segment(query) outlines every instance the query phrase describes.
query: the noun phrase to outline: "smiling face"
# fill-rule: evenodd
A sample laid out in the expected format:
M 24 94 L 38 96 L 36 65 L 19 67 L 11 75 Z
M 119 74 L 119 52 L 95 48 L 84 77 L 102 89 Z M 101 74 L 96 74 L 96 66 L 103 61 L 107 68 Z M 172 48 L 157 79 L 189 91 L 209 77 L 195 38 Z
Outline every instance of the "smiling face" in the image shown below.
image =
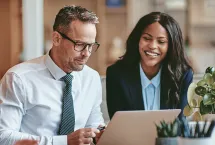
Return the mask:
M 164 59 L 167 53 L 168 49 L 168 35 L 164 27 L 163 27 L 157 22 L 150 24 L 143 32 L 140 39 L 139 44 L 139 52 L 141 56 L 141 66 L 142 66 L 144 70 L 154 69 L 158 71 L 160 67 L 161 63 Z
M 84 49 L 83 51 L 79 52 L 74 49 L 75 46 L 74 43 L 62 37 L 59 33 L 55 31 L 53 37 L 58 40 L 58 39 L 60 40 L 55 42 L 57 43 L 54 43 L 55 46 L 51 52 L 51 55 L 56 64 L 63 70 L 67 73 L 74 71 L 81 71 L 88 60 L 91 54 L 88 50 L 89 46 Z M 95 42 L 96 34 L 96 29 L 95 24 L 89 23 L 84 23 L 78 20 L 74 20 L 69 26 L 69 29 L 66 35 L 71 39 L 77 42 L 76 48 L 80 43 L 85 43 L 90 44 Z

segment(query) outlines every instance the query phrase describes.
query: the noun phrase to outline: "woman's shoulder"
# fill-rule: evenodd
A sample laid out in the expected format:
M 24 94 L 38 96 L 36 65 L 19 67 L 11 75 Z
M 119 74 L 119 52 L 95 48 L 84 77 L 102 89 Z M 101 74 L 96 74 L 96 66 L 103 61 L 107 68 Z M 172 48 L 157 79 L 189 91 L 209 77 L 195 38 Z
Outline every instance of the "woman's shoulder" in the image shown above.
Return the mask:
M 106 74 L 107 72 L 107 76 L 109 74 L 116 74 L 121 73 L 123 68 L 121 64 L 117 62 L 113 64 L 109 66 L 108 66 L 107 70 Z
M 119 71 L 125 70 L 125 66 L 122 62 L 118 61 L 117 62 L 109 66 L 108 66 L 107 70 L 114 71 L 114 72 Z
M 189 83 L 193 81 L 193 70 L 190 68 L 186 70 L 183 75 L 181 81 L 185 83 L 188 82 L 189 82 Z
M 192 80 L 193 78 L 193 69 L 190 67 L 188 68 L 182 72 L 179 79 L 180 79 L 180 83 L 181 81 Z M 164 80 L 167 79 L 171 78 L 170 77 L 170 74 L 167 68 L 165 67 L 163 68 L 162 69 L 162 74 L 161 75 Z
M 117 62 L 111 65 L 107 68 L 107 75 L 112 74 L 123 76 L 126 76 L 132 72 L 136 71 L 138 69 L 134 66 L 129 66 L 120 61 Z
M 183 78 L 186 78 L 193 77 L 193 70 L 190 68 L 186 70 L 183 76 Z

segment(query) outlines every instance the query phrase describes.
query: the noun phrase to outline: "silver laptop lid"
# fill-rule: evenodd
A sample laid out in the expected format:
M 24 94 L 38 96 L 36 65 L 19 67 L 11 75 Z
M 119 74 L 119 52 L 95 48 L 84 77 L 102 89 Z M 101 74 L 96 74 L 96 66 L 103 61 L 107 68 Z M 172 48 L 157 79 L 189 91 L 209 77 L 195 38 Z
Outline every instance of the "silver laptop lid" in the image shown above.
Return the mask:
M 180 109 L 173 109 L 171 110 L 167 110 L 145 111 L 120 111 L 116 112 L 111 120 L 108 125 L 105 131 L 101 137 L 97 145 L 154 145 L 155 143 L 155 139 L 157 136 L 155 123 L 159 124 L 159 122 L 163 120 L 168 121 L 172 121 L 178 116 L 181 111 Z

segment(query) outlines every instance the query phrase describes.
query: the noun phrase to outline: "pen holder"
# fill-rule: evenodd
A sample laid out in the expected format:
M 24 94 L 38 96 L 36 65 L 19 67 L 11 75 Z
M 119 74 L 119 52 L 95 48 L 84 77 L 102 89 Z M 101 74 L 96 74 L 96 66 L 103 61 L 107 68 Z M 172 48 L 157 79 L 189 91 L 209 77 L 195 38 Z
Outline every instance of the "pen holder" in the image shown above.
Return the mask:
M 215 139 L 215 138 L 184 138 L 177 137 L 173 138 L 156 138 L 156 142 L 155 145 L 214 145 Z
M 178 145 L 214 145 L 215 141 L 214 139 L 210 138 L 181 138 L 179 141 Z
M 194 131 L 194 129 L 196 126 L 197 122 L 193 121 L 191 121 L 187 124 L 189 124 L 189 128 L 192 128 Z M 200 130 L 202 130 L 204 125 L 204 121 L 200 121 L 199 124 Z M 211 135 L 212 136 L 210 137 L 215 139 L 215 129 L 214 127 Z M 207 131 L 211 123 L 210 121 L 207 121 L 206 128 Z M 215 140 L 214 141 L 215 143 Z

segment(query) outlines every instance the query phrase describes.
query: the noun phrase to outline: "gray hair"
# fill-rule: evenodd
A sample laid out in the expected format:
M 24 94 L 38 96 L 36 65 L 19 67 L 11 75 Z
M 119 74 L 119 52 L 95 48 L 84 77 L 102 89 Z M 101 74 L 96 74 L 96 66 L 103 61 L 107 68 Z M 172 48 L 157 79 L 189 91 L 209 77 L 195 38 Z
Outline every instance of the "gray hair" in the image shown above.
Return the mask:
M 72 21 L 79 20 L 85 23 L 90 23 L 95 24 L 99 23 L 98 18 L 94 12 L 87 10 L 87 9 L 80 6 L 76 6 L 72 5 L 73 6 L 66 6 L 61 9 L 56 16 L 55 21 L 53 27 L 53 31 L 60 31 L 64 32 L 68 30 L 69 25 Z

